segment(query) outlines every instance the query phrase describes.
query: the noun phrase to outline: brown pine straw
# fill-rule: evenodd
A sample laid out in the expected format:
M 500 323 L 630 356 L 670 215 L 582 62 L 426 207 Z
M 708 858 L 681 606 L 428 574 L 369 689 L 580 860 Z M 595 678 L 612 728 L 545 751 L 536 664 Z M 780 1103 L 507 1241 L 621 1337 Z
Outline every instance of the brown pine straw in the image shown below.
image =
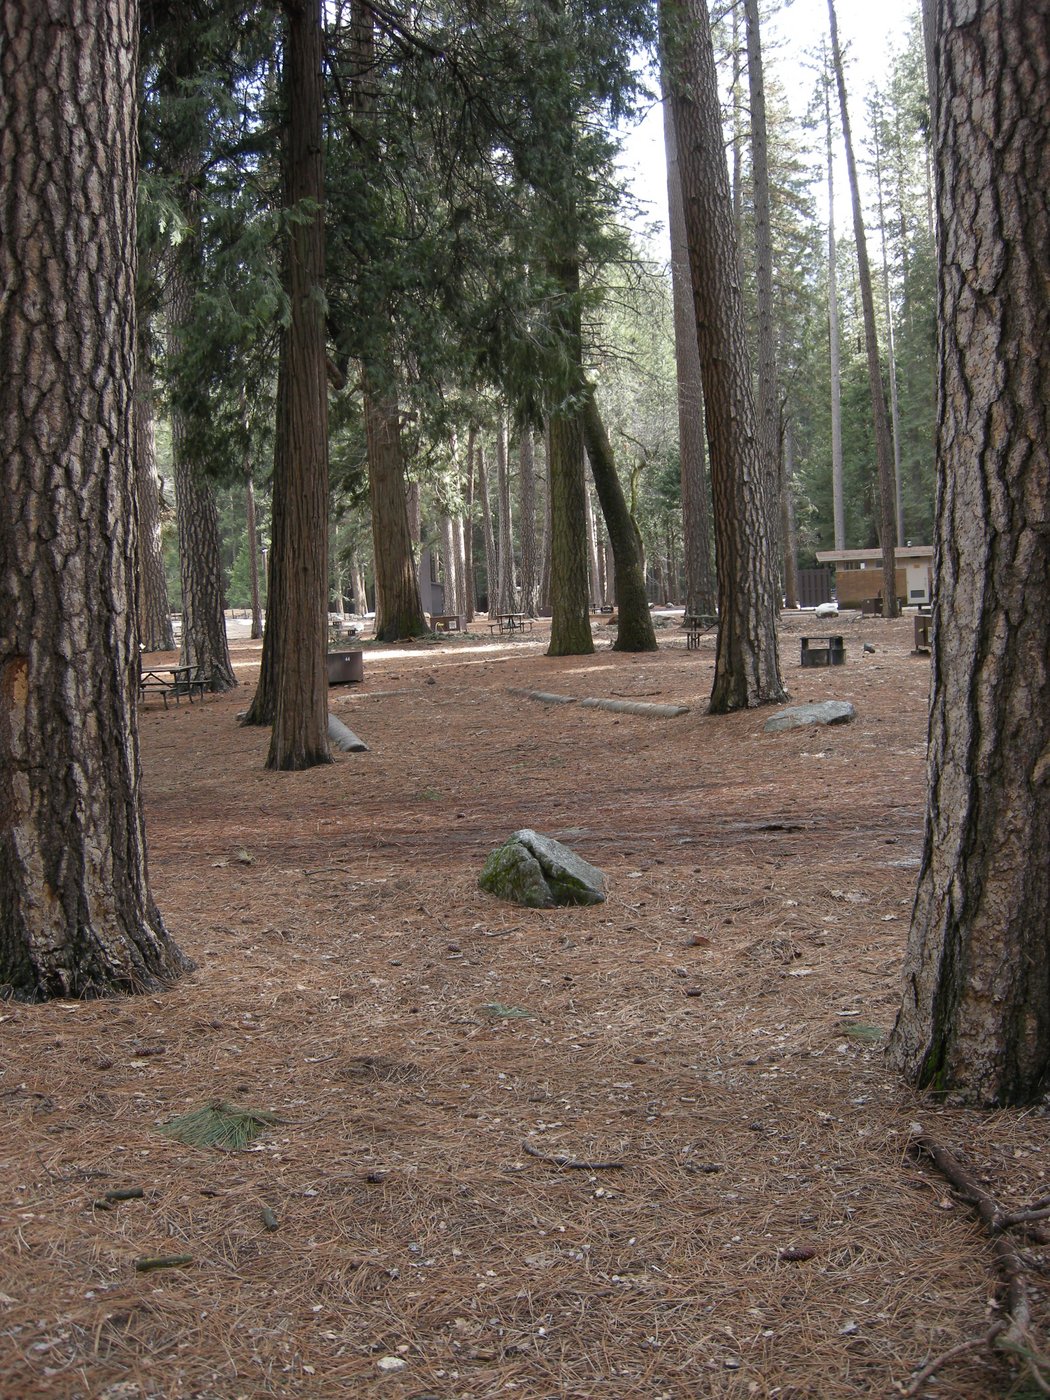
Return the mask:
M 331 706 L 371 747 L 306 774 L 266 774 L 267 732 L 240 728 L 259 644 L 236 645 L 239 692 L 165 710 L 153 700 L 140 711 L 151 884 L 166 922 L 200 969 L 163 996 L 88 1004 L 0 1005 L 0 1397 L 4 1400 L 336 1400 L 592 1400 L 887 1397 L 898 1394 L 990 1400 L 1025 1382 L 1023 1360 L 974 1343 L 1005 1321 L 994 1240 L 929 1160 L 912 1156 L 910 1124 L 957 1152 L 1007 1217 L 1050 1195 L 1046 1115 L 1040 1110 L 983 1113 L 917 1100 L 885 1066 L 881 1039 L 892 1023 L 921 840 L 928 659 L 911 657 L 912 623 L 841 619 L 846 666 L 802 672 L 798 639 L 814 622 L 784 623 L 784 674 L 795 699 L 852 699 L 859 718 L 843 728 L 765 736 L 763 712 L 706 718 L 715 638 L 688 652 L 679 626 L 660 626 L 655 656 L 614 655 L 601 627 L 594 657 L 546 659 L 544 628 L 504 643 L 484 635 L 366 650 L 364 684 L 332 691 Z M 522 825 L 557 836 L 607 873 L 609 901 L 589 909 L 528 911 L 493 901 L 475 883 L 486 854 Z M 279 1118 L 242 1152 L 191 1147 L 162 1136 L 158 1126 L 218 1100 Z M 691 705 L 678 720 L 545 705 L 509 696 L 507 688 Z M 1050 1315 L 1043 1277 L 1026 1272 L 1031 1338 L 1045 1337 Z M 192 1263 L 136 1273 L 135 1260 L 188 1257 Z M 1047 1248 L 1029 1233 L 1024 1261 L 1046 1262 Z M 142 1198 L 93 1203 L 141 1187 Z

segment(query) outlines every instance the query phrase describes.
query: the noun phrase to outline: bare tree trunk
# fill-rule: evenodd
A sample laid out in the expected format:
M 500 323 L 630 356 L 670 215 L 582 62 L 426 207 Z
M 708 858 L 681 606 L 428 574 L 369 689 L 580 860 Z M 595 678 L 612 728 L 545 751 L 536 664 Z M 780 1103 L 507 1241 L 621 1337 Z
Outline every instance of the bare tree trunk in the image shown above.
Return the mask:
M 589 569 L 589 598 L 595 607 L 599 607 L 606 601 L 602 590 L 598 554 L 598 547 L 595 518 L 589 490 L 585 490 L 586 524 L 586 533 Z M 586 431 L 583 439 L 586 447 Z
M 457 601 L 458 595 L 458 579 L 454 520 L 449 514 L 443 514 L 440 521 L 441 535 L 441 553 L 443 584 L 444 613 L 458 613 Z
M 677 382 L 686 612 L 695 615 L 715 613 L 716 590 L 711 558 L 709 488 L 705 463 L 703 393 L 679 165 L 670 98 L 663 102 L 667 173 L 673 309 Z
M 871 128 L 873 133 L 884 295 L 884 309 L 887 331 L 887 351 L 890 398 L 891 427 L 895 497 L 896 544 L 901 548 L 905 544 L 898 393 L 895 348 L 894 322 L 887 243 L 882 166 L 882 155 L 879 131 L 879 112 L 873 105 L 871 113 Z
M 140 342 L 136 363 L 134 416 L 135 432 L 134 466 L 138 517 L 138 573 L 137 610 L 140 646 L 147 652 L 173 650 L 175 645 L 161 543 L 160 497 L 155 452 L 153 377 L 145 351 Z
M 1046 427 L 1046 386 L 1050 379 L 1050 217 L 1045 183 L 1038 184 L 1050 144 L 1050 6 L 1043 0 L 940 0 L 938 11 L 937 187 L 939 264 L 939 369 L 936 590 L 926 832 L 905 968 L 903 1001 L 890 1044 L 891 1057 L 913 1083 L 980 1106 L 1039 1102 L 1050 1088 L 1050 711 L 1046 703 L 1050 629 L 1050 458 Z
M 782 527 L 781 531 L 784 544 L 784 580 L 785 606 L 790 609 L 798 608 L 797 538 L 794 499 L 794 434 L 792 422 L 789 418 L 784 422 L 782 456 L 783 481 L 781 493 Z
M 845 547 L 845 521 L 843 455 L 841 409 L 841 356 L 837 275 L 837 244 L 834 213 L 834 172 L 830 90 L 831 81 L 825 53 L 823 70 L 828 198 L 828 300 L 831 413 L 833 524 L 835 550 L 842 551 Z
M 423 612 L 415 563 L 403 458 L 398 406 L 394 396 L 371 389 L 365 370 L 364 412 L 368 453 L 376 598 L 375 637 L 383 642 L 424 635 L 428 630 Z
M 869 382 L 877 459 L 879 502 L 879 533 L 883 565 L 883 616 L 889 619 L 898 615 L 896 588 L 894 541 L 896 537 L 895 496 L 893 477 L 893 457 L 886 400 L 879 352 L 872 285 L 855 157 L 851 135 L 843 64 L 839 44 L 834 0 L 828 0 L 832 53 L 840 102 L 840 111 L 851 193 L 860 290 L 863 310 Z
M 508 438 L 506 418 L 500 413 L 496 424 L 497 512 L 498 531 L 497 554 L 498 584 L 497 590 L 498 612 L 505 613 L 516 611 L 516 591 L 513 544 Z
M 483 441 L 479 437 L 477 441 L 477 480 L 486 566 L 486 610 L 490 615 L 499 611 L 498 588 L 498 570 L 487 474 Z
M 3 133 L 5 178 L 0 218 L 0 570 L 3 598 L 0 656 L 0 982 L 6 994 L 25 1001 L 158 991 L 192 967 L 169 937 L 150 892 L 140 789 L 140 754 L 136 708 L 139 656 L 136 637 L 134 460 L 136 116 L 137 7 L 132 0 L 66 0 L 60 24 L 52 5 L 7 5 L 0 21 L 0 129 Z
M 535 461 L 533 433 L 529 426 L 522 429 L 519 451 L 519 525 L 521 556 L 521 609 L 529 618 L 536 618 L 538 607 L 538 575 L 537 562 Z
M 246 527 L 248 539 L 249 578 L 251 611 L 251 621 L 250 638 L 256 640 L 261 639 L 263 634 L 262 623 L 262 613 L 259 581 L 258 540 L 254 486 L 251 474 L 246 477 Z
M 775 518 L 770 517 L 770 495 L 760 460 L 730 195 L 709 19 L 704 0 L 664 0 L 660 13 L 674 112 L 691 264 L 711 460 L 720 620 L 711 710 L 714 714 L 779 701 L 786 697 L 778 661 L 779 582 L 774 564 Z
M 762 467 L 769 498 L 768 512 L 772 518 L 783 512 L 779 411 L 777 385 L 776 344 L 767 128 L 758 0 L 744 0 L 744 8 L 751 115 L 751 148 L 757 306 L 757 376 L 758 380 L 757 419 Z M 786 555 L 787 543 L 781 530 L 781 546 Z
M 328 461 L 326 345 L 323 294 L 325 269 L 324 188 L 322 123 L 322 0 L 284 0 L 287 23 L 285 78 L 289 90 L 286 165 L 286 202 L 290 209 L 312 201 L 315 211 L 289 228 L 287 263 L 290 317 L 284 336 L 286 353 L 274 434 L 284 449 L 275 455 L 275 475 L 279 469 L 285 481 L 278 512 L 276 490 L 272 528 L 275 566 L 283 569 L 281 594 L 282 618 L 277 641 L 273 725 L 266 767 L 275 771 L 295 771 L 332 762 L 328 736 L 326 652 L 328 584 Z
M 466 455 L 466 518 L 463 524 L 464 596 L 464 615 L 467 622 L 474 620 L 477 598 L 474 564 L 475 471 L 475 457 L 476 429 L 472 424 L 469 428 Z

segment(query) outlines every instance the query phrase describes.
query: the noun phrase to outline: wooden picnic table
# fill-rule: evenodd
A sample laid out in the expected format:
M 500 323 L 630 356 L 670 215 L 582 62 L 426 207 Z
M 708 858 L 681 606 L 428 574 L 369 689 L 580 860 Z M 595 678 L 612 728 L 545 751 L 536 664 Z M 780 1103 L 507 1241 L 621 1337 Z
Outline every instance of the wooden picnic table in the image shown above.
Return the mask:
M 532 623 L 524 613 L 517 612 L 495 614 L 493 620 L 490 621 L 490 631 L 497 631 L 501 634 L 525 631 L 527 626 L 531 628 Z
M 158 693 L 167 709 L 168 699 L 173 697 L 177 704 L 183 695 L 187 696 L 192 704 L 195 690 L 203 700 L 207 681 L 198 668 L 188 665 L 140 670 L 138 691 L 143 701 L 149 693 Z

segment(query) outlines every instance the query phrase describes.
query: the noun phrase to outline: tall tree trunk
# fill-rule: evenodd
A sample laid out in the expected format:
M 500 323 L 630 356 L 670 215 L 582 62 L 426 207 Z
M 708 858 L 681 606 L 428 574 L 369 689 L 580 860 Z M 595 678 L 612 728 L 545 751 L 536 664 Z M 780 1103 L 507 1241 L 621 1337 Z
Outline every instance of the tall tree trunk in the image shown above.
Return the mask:
M 663 105 L 667 176 L 673 312 L 676 362 L 685 585 L 685 611 L 691 615 L 714 614 L 716 607 L 716 589 L 711 557 L 709 487 L 705 463 L 703 393 L 679 165 L 670 97 L 665 97 Z
M 134 414 L 135 440 L 134 466 L 138 524 L 137 614 L 140 646 L 146 652 L 173 650 L 175 645 L 161 543 L 160 497 L 155 450 L 153 377 L 146 350 L 140 340 L 136 362 Z
M 447 614 L 457 613 L 458 581 L 454 518 L 447 514 L 442 514 L 440 522 L 443 593 L 443 611 Z
M 375 580 L 375 637 L 383 642 L 424 635 L 428 630 L 423 612 L 412 539 L 419 540 L 418 518 L 414 530 L 409 515 L 407 474 L 405 468 L 388 307 L 382 304 L 371 308 L 369 363 L 362 363 L 363 400 L 369 472 Z M 351 25 L 353 57 L 352 111 L 365 159 L 375 162 L 382 158 L 370 133 L 376 98 L 374 16 L 367 0 L 353 0 Z
M 834 211 L 835 190 L 830 92 L 831 81 L 825 53 L 823 66 L 828 200 L 828 303 L 831 412 L 833 522 L 834 547 L 837 552 L 845 549 L 844 477 L 841 408 L 841 356 L 837 272 L 837 244 Z
M 497 561 L 498 576 L 497 597 L 498 612 L 505 613 L 516 611 L 516 591 L 513 544 L 508 440 L 506 419 L 502 414 L 497 419 L 496 434 L 497 490 L 497 520 L 498 524 Z
M 133 401 L 135 365 L 136 52 L 139 16 L 134 0 L 67 0 L 58 24 L 49 5 L 8 5 L 0 19 L 0 115 L 6 175 L 0 214 L 0 543 L 0 982 L 20 1001 L 158 990 L 192 966 L 167 935 L 149 888 L 140 787 L 140 758 L 136 706 L 139 657 L 136 637 Z
M 640 532 L 629 511 L 616 469 L 613 453 L 596 400 L 593 389 L 589 388 L 583 404 L 583 427 L 588 458 L 613 552 L 614 566 L 614 594 L 618 619 L 617 636 L 612 650 L 630 652 L 656 651 L 657 645 L 646 591 Z
M 375 638 L 386 642 L 425 634 L 428 630 L 423 612 L 413 550 L 397 399 L 372 389 L 365 370 L 364 411 L 369 469 L 376 598 Z
M 590 585 L 589 590 L 589 598 L 596 608 L 604 604 L 605 600 L 602 588 L 595 518 L 589 491 L 585 489 L 586 529 Z M 586 432 L 584 432 L 584 441 L 586 449 Z
M 790 609 L 798 608 L 797 535 L 794 496 L 794 432 L 792 423 L 789 418 L 784 421 L 782 455 L 782 465 L 783 477 L 781 493 L 782 524 L 781 532 L 784 543 L 784 580 L 785 606 Z
M 839 97 L 842 129 L 851 194 L 859 282 L 863 313 L 869 384 L 876 450 L 879 504 L 879 534 L 883 566 L 883 617 L 890 618 L 898 615 L 896 588 L 894 544 L 896 533 L 893 457 L 888 414 L 878 344 L 873 292 L 856 163 L 850 128 L 843 62 L 839 44 L 834 0 L 828 0 L 832 52 Z
M 871 110 L 871 125 L 874 142 L 875 166 L 884 296 L 884 309 L 887 331 L 887 365 L 890 388 L 890 405 L 894 482 L 894 508 L 896 527 L 896 544 L 902 548 L 905 543 L 899 413 L 893 307 L 887 244 L 881 145 L 879 131 L 880 113 L 874 103 Z
M 171 414 L 172 452 L 182 596 L 181 663 L 200 669 L 212 691 L 224 692 L 238 685 L 230 657 L 225 622 L 226 597 L 222 566 L 218 511 L 213 487 L 191 456 L 188 446 L 188 423 L 177 404 Z M 172 265 L 168 283 L 168 317 L 169 345 L 177 355 L 189 314 L 191 271 L 196 255 L 192 233 Z
M 775 519 L 771 519 L 770 495 L 760 460 L 728 178 L 709 19 L 705 0 L 663 0 L 660 13 L 675 119 L 693 283 L 711 461 L 720 619 L 711 709 L 714 714 L 783 700 L 786 696 L 778 661 L 779 582 L 774 562 Z
M 761 464 L 769 499 L 767 510 L 772 519 L 782 514 L 782 478 L 774 310 L 773 261 L 766 114 L 758 0 L 744 0 L 751 124 L 752 181 L 757 307 L 757 420 Z M 786 542 L 781 531 L 781 547 L 786 554 Z
M 587 539 L 587 510 L 583 432 L 579 410 L 571 398 L 552 407 L 549 422 L 549 454 L 551 538 L 551 583 L 552 625 L 548 656 L 592 654 L 594 647 L 589 616 L 590 593 Z M 579 267 L 574 255 L 561 262 L 552 263 L 551 270 L 563 297 L 558 313 L 558 334 L 573 374 L 582 382 L 582 339 L 579 301 Z
M 476 429 L 472 424 L 468 431 L 466 464 L 465 519 L 462 523 L 464 572 L 463 577 L 464 594 L 463 610 L 466 622 L 474 621 L 477 597 L 474 562 L 475 471 L 475 455 Z
M 483 440 L 479 437 L 476 444 L 477 452 L 477 482 L 486 567 L 486 612 L 491 615 L 499 611 L 498 588 L 498 571 L 495 538 L 493 528 L 484 445 Z
M 905 970 L 903 1002 L 891 1040 L 891 1056 L 912 1082 L 981 1105 L 1038 1102 L 1050 1089 L 1050 710 L 1047 704 L 1050 631 L 1050 461 L 1046 423 L 1046 386 L 1050 381 L 1050 212 L 1045 167 L 1050 143 L 1050 7 L 1045 0 L 939 0 L 938 15 L 937 187 L 939 256 L 936 595 L 926 832 Z
M 262 613 L 259 574 L 259 549 L 256 505 L 253 479 L 250 473 L 246 476 L 246 528 L 248 543 L 249 580 L 251 616 L 250 638 L 254 640 L 261 639 L 263 634 Z
M 522 429 L 519 451 L 519 526 L 521 553 L 521 609 L 529 618 L 536 618 L 538 610 L 538 569 L 536 527 L 536 490 L 534 436 L 531 428 L 527 426 Z
M 328 469 L 326 344 L 323 296 L 325 266 L 323 137 L 322 133 L 322 0 L 284 0 L 287 23 L 285 70 L 288 106 L 286 194 L 288 208 L 300 209 L 307 200 L 316 208 L 292 224 L 288 236 L 287 266 L 290 318 L 284 334 L 286 352 L 274 433 L 283 450 L 275 454 L 274 470 L 284 477 L 280 501 L 275 489 L 272 527 L 275 568 L 282 567 L 281 624 L 277 637 L 273 726 L 266 767 L 275 771 L 295 771 L 332 762 L 328 736 L 326 652 L 328 583 Z

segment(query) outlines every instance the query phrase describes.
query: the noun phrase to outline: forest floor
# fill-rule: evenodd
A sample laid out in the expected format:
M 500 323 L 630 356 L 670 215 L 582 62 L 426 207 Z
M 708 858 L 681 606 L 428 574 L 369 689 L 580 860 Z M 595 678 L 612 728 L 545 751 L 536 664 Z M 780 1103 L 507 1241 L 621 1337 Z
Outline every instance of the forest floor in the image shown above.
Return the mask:
M 268 732 L 238 726 L 257 672 L 260 643 L 233 643 L 239 690 L 165 711 L 155 698 L 139 711 L 151 881 L 168 928 L 198 968 L 165 995 L 106 1002 L 0 1006 L 0 1395 L 5 1400 L 249 1400 L 266 1396 L 439 1400 L 739 1397 L 939 1396 L 966 1400 L 1034 1394 L 1004 1357 L 976 1345 L 1004 1310 L 993 1247 L 971 1208 L 910 1145 L 914 1125 L 955 1153 L 1008 1210 L 1050 1196 L 1048 1121 L 1044 1111 L 979 1113 L 922 1100 L 885 1065 L 921 848 L 928 657 L 912 654 L 912 624 L 844 616 L 832 625 L 793 615 L 783 623 L 784 674 L 793 700 L 849 699 L 858 712 L 851 725 L 765 734 L 766 711 L 708 717 L 715 635 L 688 652 L 680 625 L 662 624 L 656 655 L 614 655 L 611 629 L 597 625 L 594 656 L 548 659 L 543 629 L 508 642 L 477 632 L 409 646 L 366 646 L 364 683 L 332 690 L 331 707 L 370 747 L 303 774 L 264 772 Z M 607 873 L 607 903 L 536 912 L 495 901 L 476 884 L 485 856 L 521 826 L 555 836 Z M 277 1116 L 245 1150 L 187 1147 L 158 1128 L 217 1100 Z M 536 703 L 512 689 L 689 705 L 676 719 Z M 845 666 L 801 669 L 800 634 L 843 633 Z M 1035 1326 L 1047 1336 L 1050 1299 L 1036 1272 L 1028 1277 Z M 141 1271 L 137 1261 L 181 1255 L 182 1265 Z

